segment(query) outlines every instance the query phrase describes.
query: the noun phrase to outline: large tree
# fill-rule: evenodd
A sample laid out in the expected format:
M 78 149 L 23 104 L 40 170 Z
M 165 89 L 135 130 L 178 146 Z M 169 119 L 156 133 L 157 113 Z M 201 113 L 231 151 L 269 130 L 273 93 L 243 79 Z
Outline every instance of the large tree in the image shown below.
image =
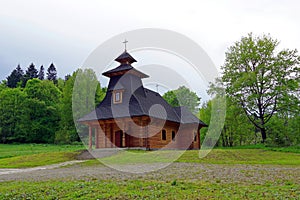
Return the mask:
M 199 109 L 200 99 L 195 92 L 193 92 L 186 87 L 184 86 L 180 86 L 178 89 L 169 91 L 164 94 L 163 97 L 168 103 L 174 107 L 180 106 L 184 106 L 188 108 L 191 112 L 195 114 L 197 113 Z
M 270 120 L 274 114 L 282 109 L 286 109 L 288 103 L 289 104 L 294 107 L 300 103 L 297 103 L 297 98 L 294 98 L 299 87 L 299 67 L 300 59 L 297 54 L 297 50 L 284 49 L 280 51 L 278 49 L 279 42 L 268 35 L 254 36 L 251 32 L 247 37 L 242 37 L 241 41 L 235 42 L 233 46 L 230 47 L 226 53 L 225 63 L 222 67 L 223 73 L 222 80 L 226 88 L 226 92 L 235 102 L 239 103 L 249 120 L 260 130 L 262 138 L 262 142 L 265 142 L 267 135 L 267 129 L 266 125 Z
M 29 142 L 44 143 L 49 143 L 54 141 L 55 133 L 59 127 L 59 105 L 60 101 L 61 93 L 58 88 L 54 85 L 52 81 L 46 80 L 42 81 L 36 78 L 28 81 L 24 90 L 27 96 L 25 103 L 26 111 L 29 117 L 28 118 L 27 126 L 24 128 L 28 134 L 30 133 L 27 138 Z

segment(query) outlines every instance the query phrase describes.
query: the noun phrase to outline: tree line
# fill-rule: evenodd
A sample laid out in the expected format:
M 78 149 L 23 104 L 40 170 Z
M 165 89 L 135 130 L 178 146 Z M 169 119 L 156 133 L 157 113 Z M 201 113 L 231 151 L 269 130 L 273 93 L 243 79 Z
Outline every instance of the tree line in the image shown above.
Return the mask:
M 45 75 L 43 65 L 38 71 L 33 63 L 23 72 L 19 64 L 11 73 L 0 85 L 0 143 L 72 143 L 80 140 L 79 139 L 74 122 L 72 110 L 72 98 L 73 88 L 76 76 L 80 74 L 82 78 L 86 77 L 88 80 L 85 84 L 91 84 L 91 82 L 98 84 L 95 97 L 91 97 L 97 104 L 101 101 L 105 94 L 105 88 L 101 89 L 100 85 L 93 70 L 89 69 L 79 69 L 72 74 L 65 76 L 65 79 L 57 78 L 57 72 L 54 63 L 50 65 Z M 85 87 L 84 85 L 79 87 Z
M 212 120 L 212 108 L 217 97 L 222 95 L 226 100 L 226 116 L 224 126 L 221 131 L 221 135 L 217 142 L 217 146 L 232 146 L 262 143 L 270 145 L 285 146 L 300 145 L 300 58 L 297 51 L 288 49 L 279 50 L 279 42 L 269 35 L 255 36 L 251 33 L 233 44 L 227 50 L 221 76 L 210 84 L 208 91 L 212 98 L 200 106 L 201 98 L 194 92 L 183 86 L 175 90 L 166 92 L 163 97 L 168 103 L 174 106 L 185 106 L 202 120 L 209 125 Z M 106 93 L 106 88 L 101 88 L 94 71 L 90 69 L 78 69 L 71 75 L 66 75 L 64 79 L 58 78 L 55 66 L 51 64 L 45 74 L 43 65 L 38 71 L 33 63 L 24 72 L 19 65 L 11 73 L 0 85 L 0 142 L 5 143 L 19 142 L 52 143 L 72 143 L 80 140 L 73 120 L 82 117 L 82 113 L 87 113 L 92 110 L 91 102 L 95 102 L 95 106 L 103 99 Z M 81 111 L 79 106 L 73 113 L 72 106 L 75 99 L 77 105 L 86 105 Z M 97 85 L 96 93 L 83 94 L 94 85 Z M 77 92 L 81 93 L 87 98 L 83 99 L 77 95 L 73 96 L 74 85 Z M 206 135 L 208 128 L 202 128 L 201 133 L 201 142 Z M 76 85 L 76 76 L 83 80 L 80 85 Z

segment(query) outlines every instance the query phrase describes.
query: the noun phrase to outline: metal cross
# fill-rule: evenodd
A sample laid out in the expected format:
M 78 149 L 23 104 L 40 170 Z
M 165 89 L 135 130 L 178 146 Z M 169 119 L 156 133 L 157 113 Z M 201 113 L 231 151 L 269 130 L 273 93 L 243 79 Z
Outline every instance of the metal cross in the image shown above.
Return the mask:
M 125 38 L 125 41 L 123 42 L 125 46 L 125 52 L 127 49 L 127 44 L 128 42 Z

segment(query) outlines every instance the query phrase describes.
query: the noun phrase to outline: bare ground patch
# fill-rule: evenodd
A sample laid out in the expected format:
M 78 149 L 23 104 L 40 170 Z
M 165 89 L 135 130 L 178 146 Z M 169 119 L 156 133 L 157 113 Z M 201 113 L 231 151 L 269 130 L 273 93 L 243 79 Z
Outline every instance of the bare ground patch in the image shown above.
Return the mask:
M 44 181 L 53 179 L 66 180 L 89 180 L 93 179 L 106 180 L 134 180 L 138 179 L 143 180 L 161 180 L 166 181 L 179 180 L 200 181 L 204 181 L 216 183 L 230 183 L 253 184 L 265 184 L 267 183 L 279 185 L 289 183 L 291 182 L 296 184 L 300 184 L 300 167 L 296 166 L 266 165 L 244 165 L 240 164 L 232 165 L 210 164 L 188 163 L 172 163 L 171 165 L 163 169 L 154 172 L 138 174 L 121 172 L 101 164 L 97 165 L 87 166 L 79 164 L 57 168 L 47 168 L 38 170 L 26 171 L 15 173 L 4 174 L 0 175 L 0 181 Z M 160 163 L 152 163 L 152 164 L 136 165 L 134 167 L 148 167 L 153 164 L 153 168 Z M 123 167 L 133 167 L 130 166 L 123 165 Z

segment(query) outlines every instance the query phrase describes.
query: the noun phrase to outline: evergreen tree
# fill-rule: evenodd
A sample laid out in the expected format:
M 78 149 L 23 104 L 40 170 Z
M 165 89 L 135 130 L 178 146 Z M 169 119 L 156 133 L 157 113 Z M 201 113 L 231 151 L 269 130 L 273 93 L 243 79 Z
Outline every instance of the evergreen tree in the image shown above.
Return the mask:
M 53 63 L 51 63 L 51 65 L 49 67 L 47 71 L 47 79 L 53 81 L 56 85 L 57 81 L 57 71 Z
M 38 70 L 36 69 L 34 64 L 32 62 L 29 67 L 28 67 L 24 76 L 24 79 L 22 85 L 24 88 L 28 80 L 35 78 L 39 77 L 38 76 Z
M 43 64 L 40 68 L 38 75 L 38 77 L 40 80 L 44 80 L 44 69 Z
M 7 83 L 6 83 L 8 87 L 12 88 L 16 88 L 18 83 L 23 80 L 24 77 L 24 73 L 20 66 L 21 65 L 18 65 L 7 78 Z

